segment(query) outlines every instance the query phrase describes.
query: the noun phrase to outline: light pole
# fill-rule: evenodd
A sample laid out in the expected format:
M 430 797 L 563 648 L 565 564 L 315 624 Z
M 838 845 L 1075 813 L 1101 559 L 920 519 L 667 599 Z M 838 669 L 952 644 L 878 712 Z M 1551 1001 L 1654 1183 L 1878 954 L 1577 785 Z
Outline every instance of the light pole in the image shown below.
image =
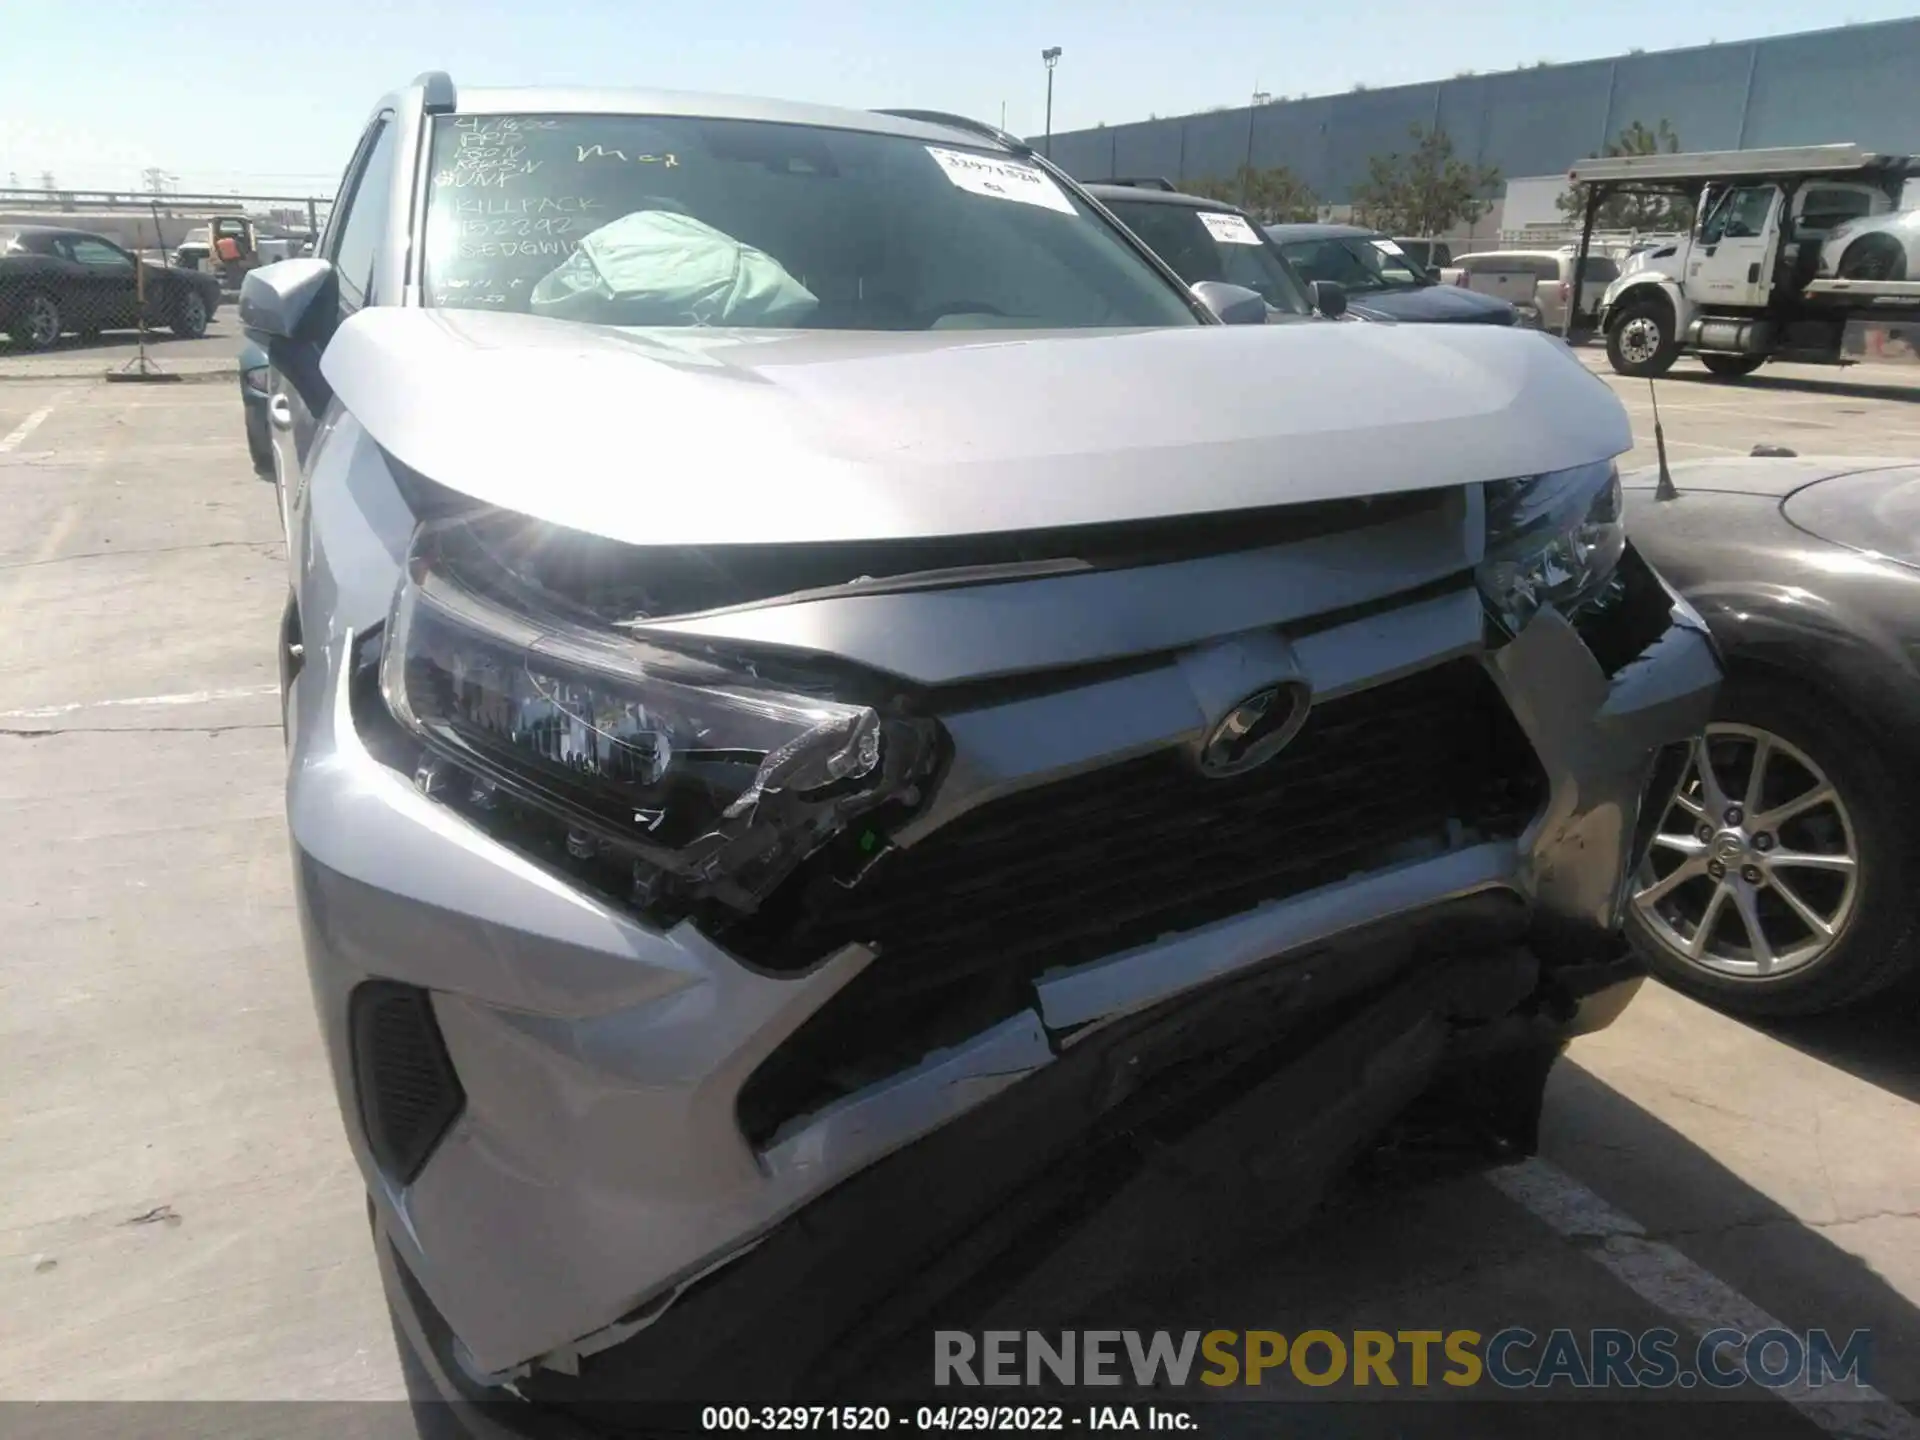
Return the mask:
M 1050 144 L 1051 136 L 1051 112 L 1053 85 L 1053 72 L 1062 52 L 1061 47 L 1055 46 L 1044 49 L 1041 53 L 1047 74 L 1045 134 L 1043 145 L 1043 152 L 1047 158 L 1051 158 Z
M 1245 161 L 1242 173 L 1242 208 L 1250 206 L 1250 194 L 1252 171 L 1251 163 L 1253 150 L 1255 113 L 1257 107 L 1270 102 L 1272 96 L 1268 93 L 1256 90 L 1251 97 Z

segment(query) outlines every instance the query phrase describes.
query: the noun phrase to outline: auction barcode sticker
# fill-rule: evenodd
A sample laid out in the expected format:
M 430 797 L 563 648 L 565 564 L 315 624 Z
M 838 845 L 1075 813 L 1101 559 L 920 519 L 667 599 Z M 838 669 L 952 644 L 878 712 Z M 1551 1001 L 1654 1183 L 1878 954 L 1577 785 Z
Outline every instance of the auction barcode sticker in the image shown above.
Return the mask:
M 1261 238 L 1245 218 L 1239 215 L 1225 212 L 1209 212 L 1202 211 L 1199 216 L 1215 242 L 1248 245 L 1261 245 Z
M 926 149 L 952 184 L 971 193 L 1033 205 L 1071 215 L 1075 213 L 1069 200 L 1050 177 L 1038 169 L 1015 161 L 928 145 Z

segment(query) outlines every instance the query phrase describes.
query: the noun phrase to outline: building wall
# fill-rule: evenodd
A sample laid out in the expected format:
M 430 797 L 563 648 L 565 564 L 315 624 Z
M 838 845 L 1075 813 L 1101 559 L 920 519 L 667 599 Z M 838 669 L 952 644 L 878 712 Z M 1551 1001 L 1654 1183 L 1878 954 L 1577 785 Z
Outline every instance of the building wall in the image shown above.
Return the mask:
M 1498 167 L 1503 178 L 1561 173 L 1637 119 L 1651 127 L 1665 117 L 1687 151 L 1848 142 L 1883 151 L 1920 154 L 1920 21 L 1919 17 L 1832 30 L 1532 69 L 1109 126 L 1052 136 L 1051 156 L 1078 179 L 1160 175 L 1179 182 L 1232 174 L 1250 158 L 1258 169 L 1286 164 L 1326 203 L 1344 204 L 1366 173 L 1369 156 L 1406 148 L 1411 124 L 1444 127 L 1461 157 Z

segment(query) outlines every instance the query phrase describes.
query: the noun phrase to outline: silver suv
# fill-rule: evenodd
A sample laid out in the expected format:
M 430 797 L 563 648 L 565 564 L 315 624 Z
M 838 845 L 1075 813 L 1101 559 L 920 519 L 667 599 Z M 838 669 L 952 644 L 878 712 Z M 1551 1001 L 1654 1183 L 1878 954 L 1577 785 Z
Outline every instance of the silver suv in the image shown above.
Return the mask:
M 1149 1123 L 1160 1134 L 1251 1106 L 1288 1157 L 1274 1213 L 1313 1192 L 1413 1096 L 1437 1093 L 1525 1149 L 1548 1068 L 1567 1036 L 1611 1019 L 1639 980 L 1619 933 L 1623 892 L 1658 813 L 1640 801 L 1707 716 L 1719 671 L 1703 627 L 1626 542 L 1614 459 L 1632 443 L 1620 404 L 1557 343 L 1500 327 L 1228 326 L 1070 180 L 1011 138 L 967 121 L 650 92 L 461 90 L 434 74 L 383 99 L 365 130 L 318 253 L 251 273 L 240 314 L 265 346 L 292 575 L 283 642 L 289 821 L 311 983 L 400 1332 L 440 1392 L 534 1408 L 676 1392 L 740 1398 L 805 1390 L 854 1333 L 975 1260 L 982 1216 L 1009 1225 L 1028 1196 Z

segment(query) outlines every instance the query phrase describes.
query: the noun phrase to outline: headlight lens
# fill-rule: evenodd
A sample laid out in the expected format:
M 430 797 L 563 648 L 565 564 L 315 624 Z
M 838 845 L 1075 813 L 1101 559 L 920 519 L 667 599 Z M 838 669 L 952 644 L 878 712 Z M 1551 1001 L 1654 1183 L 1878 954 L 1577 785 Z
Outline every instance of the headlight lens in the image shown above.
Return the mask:
M 1567 616 L 1601 592 L 1624 552 L 1626 536 L 1617 464 L 1611 461 L 1523 478 L 1486 485 L 1487 550 L 1476 577 L 1488 607 L 1509 633 L 1517 633 L 1541 607 L 1550 605 Z
M 579 859 L 613 850 L 634 856 L 636 891 L 709 896 L 747 910 L 854 816 L 907 793 L 931 760 L 929 724 L 885 718 L 873 707 L 772 689 L 751 675 L 644 643 L 541 595 L 474 547 L 462 521 L 422 528 L 384 642 L 379 683 L 388 708 L 399 723 L 483 785 L 497 785 L 568 822 L 566 848 Z
M 243 372 L 241 378 L 242 384 L 248 389 L 263 394 L 267 393 L 269 386 L 268 380 L 269 374 L 269 367 L 261 366 Z

